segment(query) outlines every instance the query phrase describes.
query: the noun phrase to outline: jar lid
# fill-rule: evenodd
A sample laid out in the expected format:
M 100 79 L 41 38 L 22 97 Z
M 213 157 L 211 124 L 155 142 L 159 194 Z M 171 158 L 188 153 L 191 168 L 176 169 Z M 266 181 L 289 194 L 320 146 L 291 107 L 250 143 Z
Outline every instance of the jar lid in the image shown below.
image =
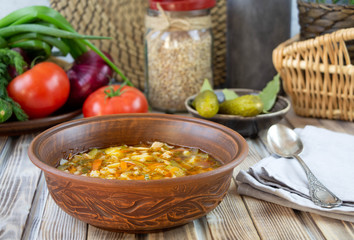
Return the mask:
M 170 11 L 188 11 L 206 9 L 211 8 L 215 6 L 216 2 L 215 0 L 149 0 L 149 5 L 151 9 L 158 10 L 157 5 L 157 3 L 159 3 L 163 10 Z

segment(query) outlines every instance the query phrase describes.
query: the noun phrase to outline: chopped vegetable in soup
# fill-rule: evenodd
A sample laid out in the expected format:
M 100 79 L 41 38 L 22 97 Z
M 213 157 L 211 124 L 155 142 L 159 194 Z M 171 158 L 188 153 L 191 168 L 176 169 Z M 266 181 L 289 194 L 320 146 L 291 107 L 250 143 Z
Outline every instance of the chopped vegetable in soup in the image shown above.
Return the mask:
M 87 152 L 77 154 L 61 160 L 58 169 L 78 175 L 103 178 L 108 179 L 131 180 L 149 180 L 180 177 L 197 174 L 213 170 L 221 166 L 221 163 L 206 153 L 198 149 L 176 146 L 172 146 L 165 143 L 157 142 L 150 144 L 142 144 L 135 146 L 129 146 L 125 145 L 100 149 L 94 148 Z

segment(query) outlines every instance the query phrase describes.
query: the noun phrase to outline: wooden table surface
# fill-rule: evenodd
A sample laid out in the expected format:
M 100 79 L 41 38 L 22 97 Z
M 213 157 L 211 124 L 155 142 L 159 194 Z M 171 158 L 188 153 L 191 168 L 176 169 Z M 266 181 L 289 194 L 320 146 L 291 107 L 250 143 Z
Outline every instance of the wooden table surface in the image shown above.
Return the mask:
M 172 230 L 148 234 L 132 234 L 111 232 L 99 229 L 75 219 L 64 212 L 55 204 L 48 192 L 43 175 L 39 169 L 32 164 L 27 155 L 28 146 L 36 134 L 29 134 L 15 137 L 0 136 L 0 239 L 47 239 L 51 240 L 60 239 L 155 239 L 204 239 L 300 239 L 354 239 L 354 223 L 332 219 L 314 214 L 299 211 L 261 200 L 239 195 L 237 191 L 237 182 L 233 180 L 227 195 L 217 208 L 204 217 Z M 354 135 L 354 123 L 349 122 L 299 117 L 290 111 L 282 122 L 295 128 L 310 125 L 318 126 L 340 132 L 345 132 Z M 248 157 L 234 170 L 234 178 L 241 168 L 245 170 L 269 154 L 261 138 L 253 139 L 246 138 L 250 148 Z

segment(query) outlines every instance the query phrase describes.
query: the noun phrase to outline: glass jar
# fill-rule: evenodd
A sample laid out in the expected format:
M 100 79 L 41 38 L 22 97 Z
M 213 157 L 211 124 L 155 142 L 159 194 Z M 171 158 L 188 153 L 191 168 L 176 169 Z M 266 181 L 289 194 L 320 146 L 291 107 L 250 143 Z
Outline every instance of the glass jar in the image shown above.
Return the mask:
M 213 85 L 212 60 L 212 53 L 213 39 L 212 35 L 210 9 L 215 5 L 215 0 L 180 0 L 174 1 L 154 0 L 150 0 L 150 5 L 146 17 L 145 51 L 146 67 L 146 77 L 145 92 L 149 102 L 150 106 L 154 109 L 166 112 L 181 112 L 186 111 L 184 103 L 187 97 L 191 96 L 198 93 L 205 79 L 208 79 Z

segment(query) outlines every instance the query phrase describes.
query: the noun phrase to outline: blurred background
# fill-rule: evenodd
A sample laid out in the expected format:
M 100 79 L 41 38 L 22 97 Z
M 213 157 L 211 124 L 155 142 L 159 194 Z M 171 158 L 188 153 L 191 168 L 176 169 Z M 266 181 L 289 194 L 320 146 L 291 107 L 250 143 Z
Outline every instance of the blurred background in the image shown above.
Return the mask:
M 262 89 L 266 84 L 276 73 L 272 61 L 272 51 L 279 44 L 299 33 L 298 14 L 296 0 L 269 0 L 265 1 L 253 0 L 218 0 L 218 5 L 214 15 L 222 13 L 227 16 L 214 16 L 214 22 L 213 29 L 218 30 L 215 43 L 220 45 L 221 49 L 217 49 L 214 76 L 215 88 L 241 88 Z M 136 38 L 141 42 L 140 48 L 125 42 L 122 48 L 118 47 L 117 52 L 114 57 L 116 63 L 138 88 L 143 89 L 144 83 L 143 36 L 142 23 L 139 29 L 133 21 L 142 21 L 143 17 L 137 18 L 130 17 L 127 21 L 125 28 L 135 28 L 135 34 L 140 31 L 141 35 Z M 73 23 L 78 32 L 83 33 L 83 29 L 90 29 L 90 27 L 79 29 L 82 22 L 78 23 L 75 17 L 70 18 L 70 6 L 75 5 L 83 8 L 82 14 L 86 14 L 85 10 L 96 12 L 97 8 L 91 6 L 96 4 L 101 3 L 97 16 L 101 16 L 111 10 L 105 10 L 106 3 L 101 0 L 23 0 L 1 0 L 0 18 L 19 8 L 34 5 L 41 5 L 52 6 L 66 16 L 69 21 Z M 141 13 L 148 0 L 115 0 L 114 4 L 117 11 L 122 7 L 133 3 L 140 8 Z M 117 41 L 127 41 L 121 35 L 117 35 Z M 93 27 L 90 33 L 98 34 Z M 125 49 L 130 46 L 138 49 Z M 119 18 L 118 12 L 115 18 Z M 136 5 L 139 1 L 141 5 Z M 124 32 L 120 32 L 124 37 Z M 130 14 L 134 14 L 133 10 Z

